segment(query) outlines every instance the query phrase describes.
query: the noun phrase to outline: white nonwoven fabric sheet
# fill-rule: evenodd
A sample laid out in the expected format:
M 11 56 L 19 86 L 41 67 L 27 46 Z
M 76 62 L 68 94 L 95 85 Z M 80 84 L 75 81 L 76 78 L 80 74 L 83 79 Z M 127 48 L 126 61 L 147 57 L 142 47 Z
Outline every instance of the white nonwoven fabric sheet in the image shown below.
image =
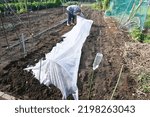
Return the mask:
M 86 39 L 90 32 L 91 27 L 93 22 L 92 20 L 85 19 L 81 17 L 77 16 L 77 23 L 72 29 L 72 30 L 67 33 L 63 35 L 64 39 L 61 43 L 57 43 L 57 44 L 52 50 L 50 53 L 46 54 L 45 60 L 41 60 L 34 66 L 29 67 L 24 70 L 32 70 L 33 73 L 38 80 L 42 83 L 48 86 L 51 84 L 55 85 L 58 89 L 59 88 L 63 96 L 63 99 L 66 99 L 69 94 L 72 94 L 75 100 L 78 100 L 78 94 L 77 81 L 77 77 L 79 65 L 81 54 L 81 50 L 84 43 Z

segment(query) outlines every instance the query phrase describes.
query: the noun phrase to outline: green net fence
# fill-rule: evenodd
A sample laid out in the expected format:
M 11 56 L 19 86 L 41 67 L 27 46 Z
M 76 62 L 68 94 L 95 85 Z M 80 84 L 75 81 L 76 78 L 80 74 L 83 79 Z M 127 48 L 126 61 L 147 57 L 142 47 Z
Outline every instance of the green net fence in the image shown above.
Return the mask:
M 144 28 L 144 24 L 147 17 L 150 1 L 150 0 L 110 0 L 110 5 L 109 9 L 105 12 L 105 16 L 110 16 L 116 18 L 119 23 L 121 28 L 129 29 L 129 30 L 133 28 L 134 27 L 140 27 L 142 29 Z

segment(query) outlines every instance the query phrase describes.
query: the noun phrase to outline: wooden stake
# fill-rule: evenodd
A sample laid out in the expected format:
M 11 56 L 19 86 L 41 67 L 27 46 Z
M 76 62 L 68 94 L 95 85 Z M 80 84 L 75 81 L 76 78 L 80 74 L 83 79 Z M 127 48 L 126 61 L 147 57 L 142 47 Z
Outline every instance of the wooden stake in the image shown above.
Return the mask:
M 119 75 L 116 85 L 111 96 L 110 100 L 112 100 L 113 97 L 119 83 L 121 76 L 121 75 L 123 68 L 124 65 L 122 65 Z

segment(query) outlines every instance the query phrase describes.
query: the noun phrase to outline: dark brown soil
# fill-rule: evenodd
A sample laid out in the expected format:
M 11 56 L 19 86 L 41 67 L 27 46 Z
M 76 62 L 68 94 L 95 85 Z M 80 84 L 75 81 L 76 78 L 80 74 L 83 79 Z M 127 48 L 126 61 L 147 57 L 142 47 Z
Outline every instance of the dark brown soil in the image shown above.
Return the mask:
M 149 99 L 150 95 L 147 93 L 140 92 L 138 88 L 138 82 L 137 78 L 140 73 L 146 70 L 150 71 L 150 60 L 149 62 L 150 54 L 150 50 L 149 49 L 150 45 L 134 42 L 128 34 L 129 33 L 124 32 L 117 28 L 117 23 L 113 19 L 109 18 L 104 18 L 103 12 L 96 11 L 89 8 L 84 8 L 85 17 L 94 21 L 91 30 L 90 34 L 85 43 L 82 49 L 81 61 L 80 62 L 78 77 L 79 99 L 83 100 L 87 99 L 104 100 L 110 99 L 111 95 L 119 77 L 119 74 L 121 74 L 121 78 L 118 85 L 114 95 L 112 99 L 119 99 L 123 100 L 126 99 Z M 33 22 L 26 27 L 19 25 L 14 28 L 14 30 L 7 30 L 7 35 L 1 30 L 0 37 L 1 42 L 0 53 L 1 57 L 0 68 L 0 91 L 2 91 L 12 95 L 20 99 L 37 99 L 41 100 L 44 99 L 48 100 L 50 99 L 54 99 L 58 100 L 62 98 L 60 91 L 54 86 L 48 87 L 38 82 L 31 73 L 23 70 L 25 68 L 29 65 L 33 65 L 39 61 L 46 53 L 50 52 L 57 43 L 61 41 L 61 36 L 65 33 L 69 31 L 72 27 L 67 27 L 66 24 L 62 24 L 47 32 L 41 35 L 38 39 L 30 40 L 26 42 L 28 55 L 24 58 L 21 53 L 20 46 L 15 47 L 12 49 L 6 51 L 7 44 L 5 38 L 7 36 L 10 45 L 18 41 L 16 34 L 17 30 L 19 35 L 23 31 L 26 37 L 32 36 L 27 30 L 28 28 L 33 35 L 38 33 L 45 29 L 55 25 L 65 18 L 63 8 L 56 8 L 52 9 L 40 11 L 37 13 L 41 16 L 37 18 L 36 12 L 30 13 L 30 17 L 26 17 L 27 14 L 23 15 L 19 15 L 24 22 L 29 22 L 28 18 Z M 97 52 L 101 52 L 104 56 L 99 68 L 94 71 L 92 83 L 92 88 L 90 92 L 90 98 L 89 96 L 90 84 L 91 78 L 93 73 L 92 66 L 95 56 Z M 10 17 L 2 20 L 9 23 Z M 68 99 L 73 99 L 70 95 Z M 123 71 L 120 70 L 123 65 Z M 139 62 L 141 67 L 138 66 Z M 145 58 L 143 52 L 145 52 Z M 137 56 L 138 58 L 139 61 L 137 61 Z M 135 65 L 132 64 L 134 61 Z M 137 67 L 139 68 L 137 71 Z

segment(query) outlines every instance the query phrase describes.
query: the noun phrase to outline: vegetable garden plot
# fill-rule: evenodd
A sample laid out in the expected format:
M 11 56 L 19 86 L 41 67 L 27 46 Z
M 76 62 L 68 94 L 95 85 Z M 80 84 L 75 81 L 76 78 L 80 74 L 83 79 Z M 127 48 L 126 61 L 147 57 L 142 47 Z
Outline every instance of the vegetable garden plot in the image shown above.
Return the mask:
M 121 75 L 120 81 L 113 97 L 113 99 L 150 99 L 150 95 L 147 93 L 144 95 L 135 89 L 138 89 L 136 79 L 137 77 L 131 72 L 133 65 L 128 63 L 128 61 L 132 63 L 133 59 L 139 60 L 143 60 L 147 66 L 143 66 L 146 68 L 149 64 L 148 58 L 149 60 L 148 53 L 146 58 L 141 58 L 142 55 L 139 56 L 140 53 L 136 54 L 136 51 L 140 52 L 139 49 L 146 52 L 149 52 L 148 46 L 144 44 L 144 48 L 141 46 L 134 51 L 130 52 L 129 47 L 127 50 L 125 44 L 126 42 L 135 43 L 126 32 L 123 32 L 116 27 L 116 25 L 113 25 L 114 22 L 110 18 L 110 22 L 105 22 L 103 16 L 103 12 L 96 11 L 89 8 L 84 8 L 84 13 L 86 18 L 93 20 L 93 24 L 91 28 L 91 32 L 83 46 L 82 51 L 81 59 L 79 67 L 78 77 L 77 84 L 79 92 L 79 99 L 81 100 L 85 99 L 89 99 L 88 95 L 90 89 L 90 99 L 100 100 L 106 99 L 110 99 L 112 93 L 115 86 L 121 70 L 121 66 L 124 65 Z M 42 58 L 44 58 L 44 54 L 50 52 L 55 45 L 63 39 L 60 39 L 60 36 L 69 31 L 73 27 L 67 27 L 65 23 L 61 26 L 53 29 L 53 31 L 45 34 L 43 40 L 39 41 L 34 48 L 34 50 L 28 54 L 25 58 L 18 58 L 18 60 L 9 62 L 6 67 L 1 67 L 0 74 L 0 91 L 8 93 L 19 99 L 38 99 L 42 100 L 49 99 L 53 99 L 61 100 L 62 96 L 60 90 L 54 86 L 50 84 L 50 88 L 42 84 L 34 77 L 32 73 L 24 70 L 29 64 L 34 65 Z M 92 66 L 95 56 L 97 52 L 103 53 L 103 58 L 101 63 L 99 67 L 95 71 L 91 85 L 91 91 L 89 83 L 92 74 Z M 73 99 L 70 95 L 67 99 Z M 125 50 L 128 52 L 124 54 Z M 137 43 L 138 46 L 140 43 Z M 109 28 L 110 24 L 112 24 Z M 61 13 L 61 11 L 58 12 Z
M 74 99 L 78 99 L 78 89 L 76 84 L 77 82 L 77 76 L 78 70 L 81 54 L 81 50 L 86 38 L 89 34 L 92 23 L 92 21 L 91 20 L 87 20 L 83 18 L 79 17 L 77 17 L 77 23 L 70 32 L 69 32 L 64 35 L 63 34 L 64 39 L 63 42 L 57 44 L 56 47 L 54 47 L 50 53 L 46 54 L 45 60 L 40 60 L 35 66 L 24 69 L 27 70 L 32 70 L 36 78 L 42 83 L 48 86 L 51 84 L 52 84 L 59 88 L 62 93 L 63 97 L 63 99 L 66 99 L 69 94 L 72 94 L 74 97 Z
M 40 43 L 40 41 L 48 36 L 51 38 L 55 37 L 57 31 L 51 28 L 62 22 L 59 22 L 64 20 L 63 8 L 62 7 L 60 8 L 54 8 L 47 10 L 43 10 L 30 13 L 29 13 L 18 15 L 19 18 L 20 16 L 21 21 L 15 16 L 5 16 L 1 17 L 0 24 L 1 28 L 0 33 L 0 41 L 1 39 L 0 48 L 0 59 L 1 63 L 4 62 L 7 60 L 9 61 L 18 59 L 18 57 L 22 57 L 28 53 L 32 52 L 35 48 L 38 43 Z M 23 46 L 22 38 L 23 36 L 25 41 L 24 43 L 25 49 L 24 51 Z M 45 33 L 49 33 L 48 35 L 44 35 Z M 10 24 L 9 28 L 8 25 L 8 24 Z M 51 29 L 51 31 L 49 30 L 46 29 Z M 55 11 L 55 13 L 52 12 Z M 41 32 L 41 36 L 40 34 Z

